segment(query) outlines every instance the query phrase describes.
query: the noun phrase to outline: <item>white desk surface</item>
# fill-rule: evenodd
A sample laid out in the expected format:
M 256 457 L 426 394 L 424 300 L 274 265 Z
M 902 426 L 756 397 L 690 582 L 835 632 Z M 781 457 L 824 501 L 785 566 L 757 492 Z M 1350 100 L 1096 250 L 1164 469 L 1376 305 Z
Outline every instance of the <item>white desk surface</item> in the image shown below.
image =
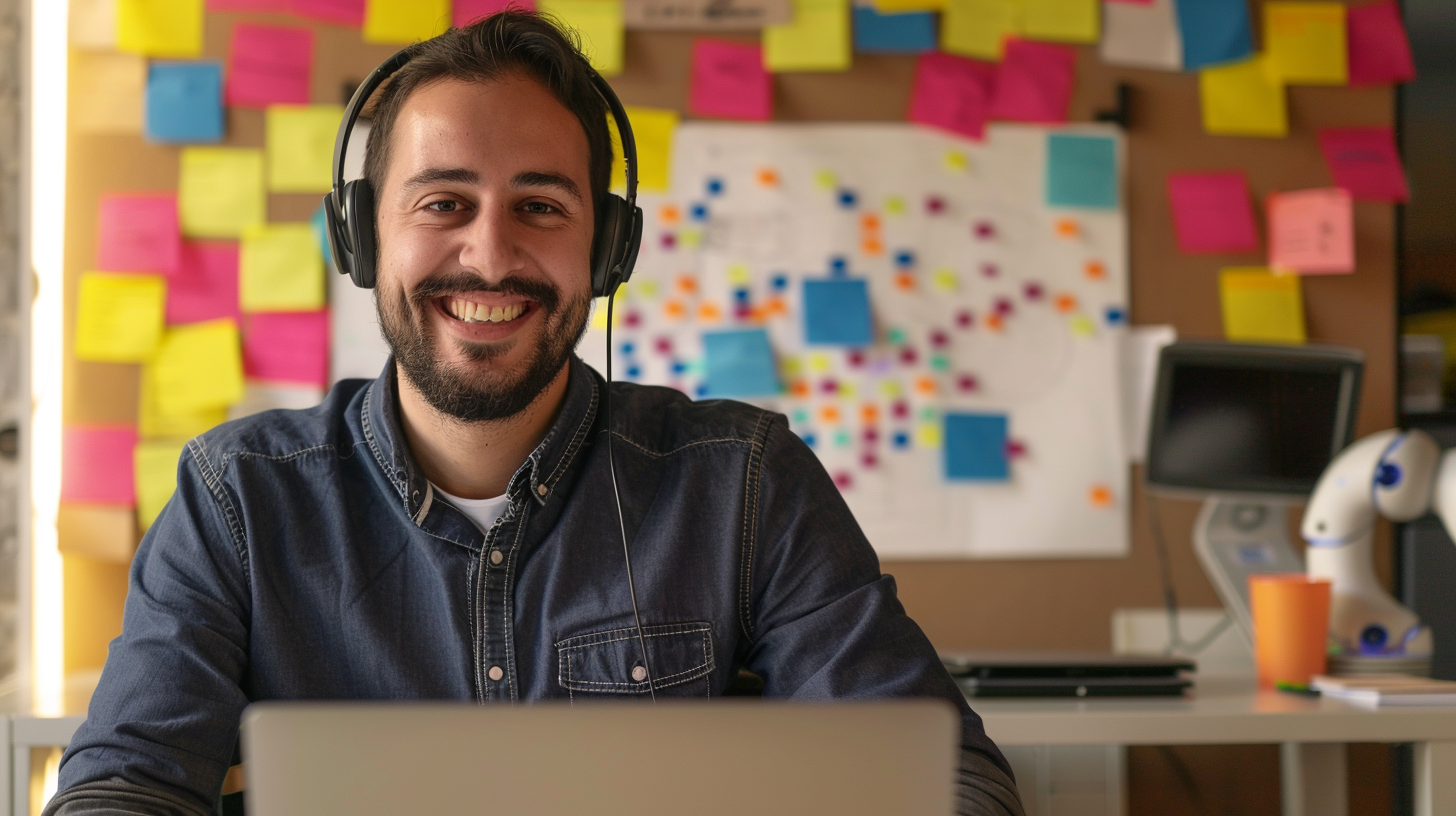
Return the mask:
M 972 708 L 982 716 L 987 734 L 1000 745 L 1201 745 L 1216 744 L 1456 741 L 1456 707 L 1395 707 L 1369 708 L 1329 699 L 1258 690 L 1251 681 L 1207 678 L 1198 681 L 1186 698 L 1109 698 L 1081 699 L 969 698 Z

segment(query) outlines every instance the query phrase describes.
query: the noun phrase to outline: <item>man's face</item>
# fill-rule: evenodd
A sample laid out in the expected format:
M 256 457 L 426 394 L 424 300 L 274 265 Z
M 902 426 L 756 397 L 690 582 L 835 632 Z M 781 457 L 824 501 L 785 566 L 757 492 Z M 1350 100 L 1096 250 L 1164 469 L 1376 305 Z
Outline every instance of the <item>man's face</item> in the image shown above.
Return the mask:
M 586 135 L 577 119 L 542 85 L 522 75 L 489 82 L 438 81 L 415 90 L 400 109 L 392 135 L 390 164 L 376 197 L 379 256 L 377 303 L 382 329 L 406 378 L 436 410 L 463 421 L 478 422 L 514 416 L 535 400 L 560 373 L 585 328 L 591 298 L 589 263 L 593 224 Z

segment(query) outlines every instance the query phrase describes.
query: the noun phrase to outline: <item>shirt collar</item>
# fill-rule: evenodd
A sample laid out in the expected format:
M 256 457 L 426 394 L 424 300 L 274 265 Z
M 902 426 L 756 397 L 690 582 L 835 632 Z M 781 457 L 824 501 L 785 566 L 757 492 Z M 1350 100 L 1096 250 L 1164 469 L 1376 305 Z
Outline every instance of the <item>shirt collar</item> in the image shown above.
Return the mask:
M 601 389 L 599 375 L 573 354 L 570 360 L 568 386 L 558 416 L 543 439 L 511 478 L 506 493 L 514 501 L 520 491 L 544 505 L 585 441 L 595 420 Z M 400 422 L 396 361 L 391 355 L 380 375 L 367 389 L 361 409 L 363 433 L 372 454 L 404 502 L 406 512 L 412 518 L 418 518 L 433 498 L 433 490 L 410 450 Z

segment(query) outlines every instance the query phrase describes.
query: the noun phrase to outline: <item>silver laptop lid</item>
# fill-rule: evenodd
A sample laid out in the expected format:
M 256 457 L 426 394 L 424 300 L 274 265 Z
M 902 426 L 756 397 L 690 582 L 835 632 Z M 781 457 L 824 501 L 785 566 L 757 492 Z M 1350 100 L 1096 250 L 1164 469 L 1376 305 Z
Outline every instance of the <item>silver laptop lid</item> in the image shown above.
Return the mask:
M 378 816 L 421 813 L 532 816 L 545 814 L 755 816 L 947 816 L 952 813 L 960 727 L 957 711 L 942 700 L 908 700 L 860 703 L 802 704 L 768 701 L 676 702 L 656 705 L 622 704 L 490 706 L 456 703 L 261 703 L 248 707 L 242 720 L 248 811 L 253 816 Z

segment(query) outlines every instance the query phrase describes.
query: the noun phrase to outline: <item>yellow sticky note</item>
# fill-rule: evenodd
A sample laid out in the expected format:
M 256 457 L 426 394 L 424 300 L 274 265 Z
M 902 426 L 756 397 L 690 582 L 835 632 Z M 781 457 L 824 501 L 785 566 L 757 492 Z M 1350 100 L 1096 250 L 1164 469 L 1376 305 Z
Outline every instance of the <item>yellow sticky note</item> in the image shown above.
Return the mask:
M 793 0 L 794 18 L 792 23 L 764 26 L 762 38 L 764 65 L 767 70 L 774 72 L 803 71 L 845 71 L 851 66 L 851 51 L 850 9 L 848 0 Z
M 275 192 L 326 192 L 332 189 L 332 156 L 336 134 L 343 116 L 343 107 L 338 105 L 274 105 L 268 107 L 266 113 L 266 151 L 268 190 Z
M 70 75 L 68 81 L 70 90 L 69 125 L 78 132 L 143 133 L 144 93 L 147 75 L 147 61 L 137 55 L 73 50 L 69 63 Z
M 250 228 L 244 232 L 240 247 L 239 272 L 239 301 L 242 312 L 312 311 L 326 306 L 324 270 L 320 249 L 310 223 L 284 223 Z
M 169 328 L 153 363 L 158 409 L 165 414 L 176 415 L 227 406 L 242 398 L 244 386 L 239 332 L 232 318 L 214 320 Z
M 178 191 L 179 218 L 183 234 L 190 237 L 217 238 L 237 238 L 248 228 L 266 221 L 266 194 L 264 188 L 264 151 L 253 149 L 205 147 L 184 147 L 181 151 Z
M 116 18 L 117 46 L 122 51 L 150 57 L 184 58 L 201 56 L 203 47 L 204 13 L 204 0 L 117 0 Z
M 1030 39 L 1078 43 L 1095 43 L 1100 41 L 1101 0 L 1021 0 L 1023 35 Z
M 166 283 L 160 276 L 84 272 L 79 279 L 74 356 L 81 360 L 111 362 L 140 362 L 149 359 L 156 351 L 161 340 L 165 319 Z
M 450 0 L 366 0 L 362 37 L 365 42 L 391 44 L 411 43 L 432 38 L 447 30 L 451 23 Z
M 187 440 L 181 439 L 139 441 L 134 450 L 134 467 L 137 515 L 143 529 L 149 528 L 175 492 L 178 463 Z
M 1271 0 L 1264 5 L 1264 37 L 1266 50 L 1279 77 L 1289 84 L 1345 85 L 1348 81 L 1346 30 L 1346 6 L 1339 2 L 1289 2 L 1282 0 Z
M 873 0 L 873 6 L 880 13 L 897 13 L 931 11 L 939 11 L 945 8 L 947 0 Z
M 550 14 L 577 31 L 581 38 L 582 49 L 593 67 L 604 76 L 617 75 L 624 69 L 624 29 L 622 0 L 539 0 L 536 7 L 540 12 Z
M 947 0 L 941 22 L 941 47 L 945 52 L 985 60 L 998 61 L 1003 57 L 1005 37 L 1019 35 L 1022 29 L 1022 0 Z
M 639 190 L 645 192 L 665 192 L 669 189 L 672 140 L 681 116 L 674 110 L 629 106 L 625 106 L 635 142 L 638 159 L 637 169 Z M 613 140 L 614 161 L 611 185 L 615 189 L 625 189 L 625 167 L 619 135 L 613 122 L 610 128 Z
M 1220 273 L 1220 291 L 1225 335 L 1227 340 L 1253 342 L 1304 343 L 1306 339 L 1300 276 L 1273 275 L 1266 267 L 1227 268 Z
M 1210 134 L 1272 137 L 1281 138 L 1288 134 L 1287 107 L 1285 86 L 1273 72 L 1266 55 L 1239 63 L 1205 69 L 1200 72 L 1200 89 L 1204 128 Z
M 116 0 L 70 0 L 68 9 L 69 21 L 69 41 L 72 49 L 114 50 L 117 45 L 117 11 Z
M 190 439 L 226 421 L 226 408 L 221 406 L 190 411 L 178 414 L 167 414 L 162 411 L 158 401 L 155 370 L 153 364 L 144 364 L 142 368 L 138 405 L 138 433 L 143 439 L 170 438 Z
M 132 275 L 107 272 L 83 272 L 76 294 L 76 360 L 94 360 L 100 363 L 140 363 L 155 354 L 162 339 L 162 329 L 166 322 L 167 282 L 156 275 Z

